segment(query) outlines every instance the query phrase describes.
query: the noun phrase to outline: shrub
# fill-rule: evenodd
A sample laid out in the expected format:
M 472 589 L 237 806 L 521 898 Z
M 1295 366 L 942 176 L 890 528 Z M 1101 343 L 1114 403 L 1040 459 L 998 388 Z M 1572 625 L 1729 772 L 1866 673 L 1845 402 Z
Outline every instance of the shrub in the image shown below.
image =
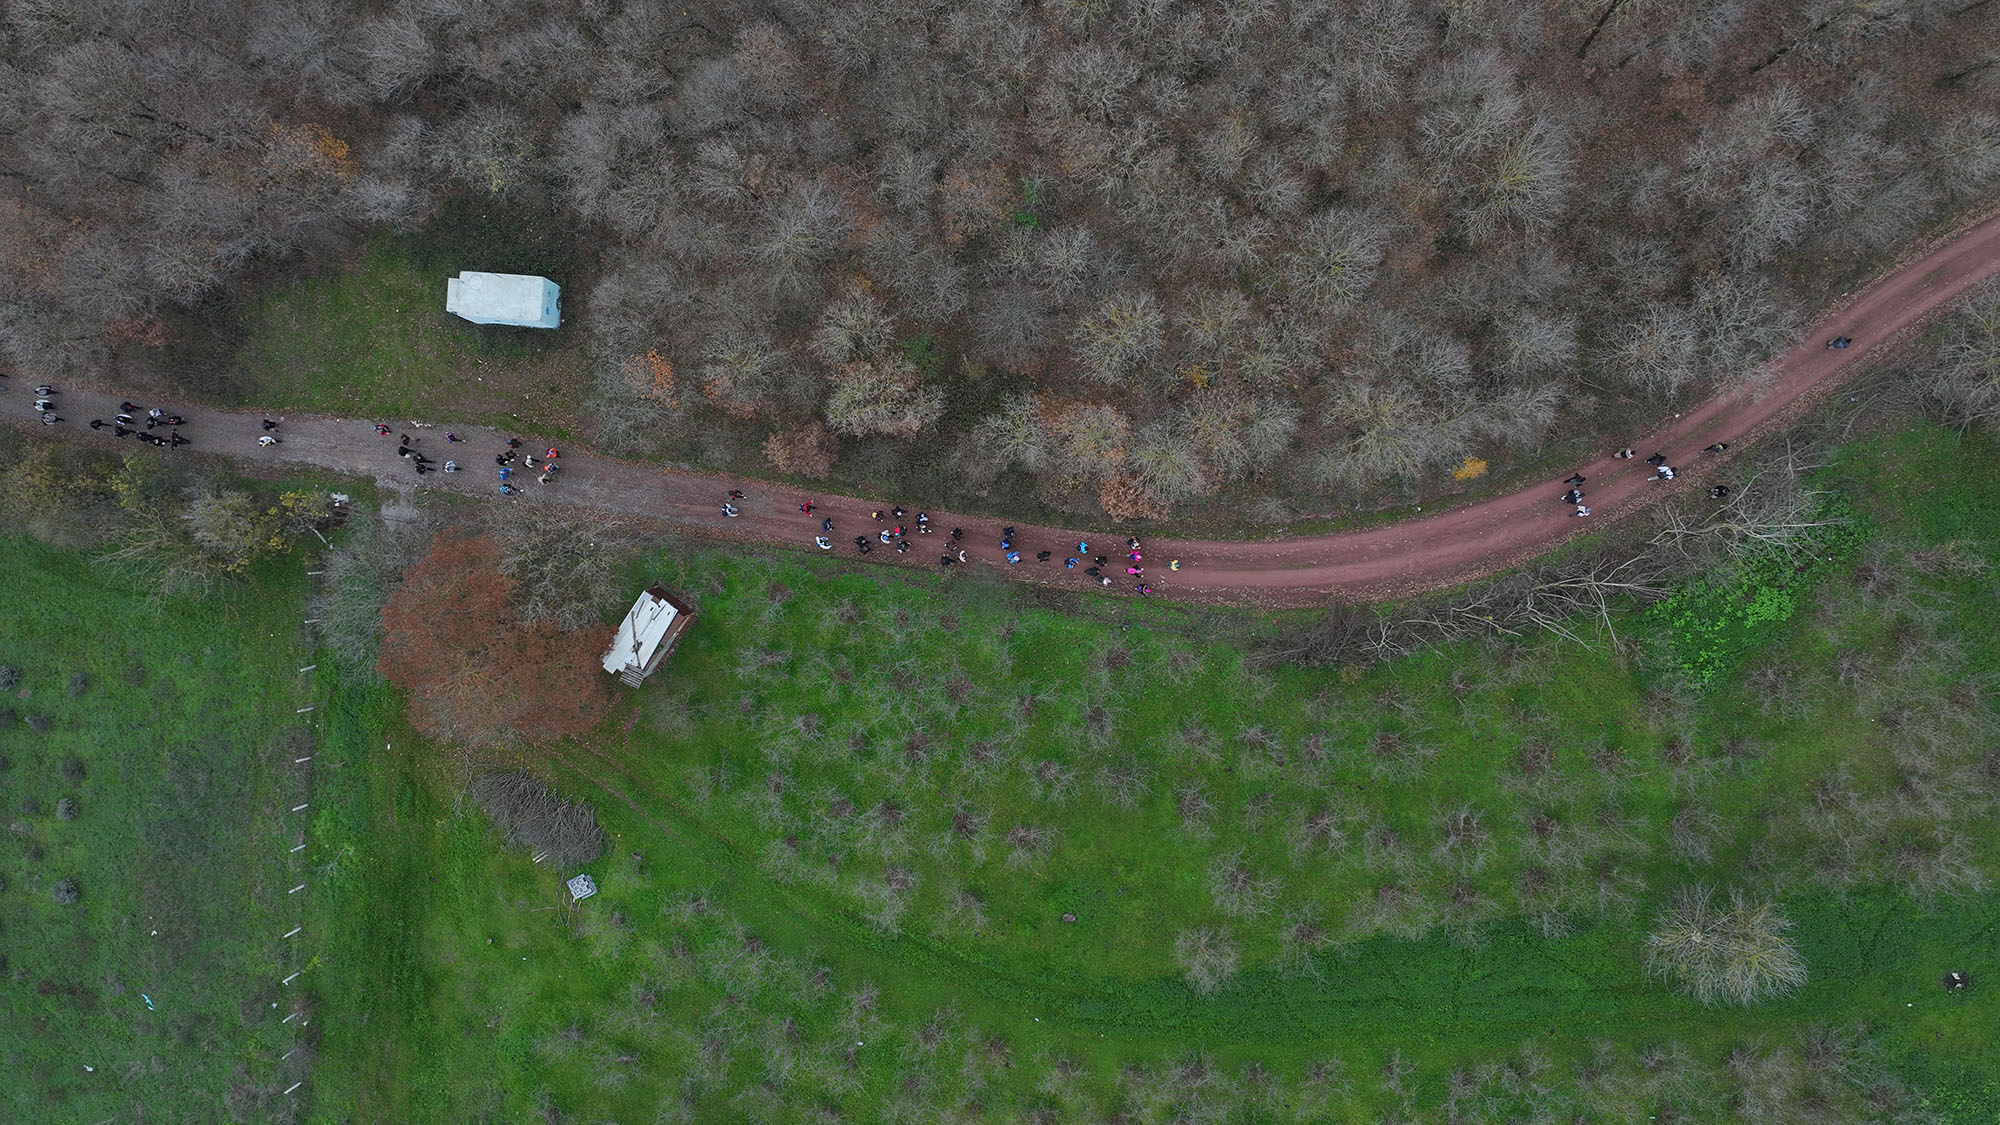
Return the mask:
M 1660 670 L 1680 676 L 1694 686 L 1705 686 L 1737 665 L 1738 661 L 1807 604 L 1811 591 L 1828 575 L 1852 558 L 1867 537 L 1867 528 L 1845 503 L 1837 498 L 1826 500 L 1810 518 L 1816 524 L 1789 544 L 1771 546 L 1693 582 L 1644 611 L 1644 618 L 1665 628 L 1662 643 L 1650 653 Z
M 46 732 L 52 728 L 54 721 L 47 715 L 29 715 L 26 720 L 27 725 L 32 729 L 38 732 Z
M 19 668 L 12 666 L 0 666 L 0 690 L 10 690 L 19 684 L 24 674 Z
M 588 862 L 601 854 L 605 837 L 590 805 L 564 801 L 551 788 L 524 772 L 512 771 L 487 774 L 473 781 L 470 792 L 474 799 L 505 838 L 536 853 L 546 852 L 554 864 L 567 869 Z
M 59 820 L 70 821 L 77 819 L 79 812 L 79 804 L 76 798 L 70 796 L 66 796 L 59 799 L 56 808 L 56 815 Z
M 1188 984 L 1199 995 L 1211 995 L 1222 987 L 1238 970 L 1240 963 L 1240 947 L 1220 928 L 1196 928 L 1182 931 L 1175 938 L 1175 963 L 1181 969 Z
M 71 677 L 66 688 L 66 694 L 71 698 L 79 698 L 87 692 L 91 684 L 91 679 L 88 674 L 78 673 Z
M 440 533 L 426 557 L 410 570 L 383 610 L 384 636 L 376 664 L 384 677 L 410 693 L 412 720 L 429 735 L 479 745 L 577 733 L 595 724 L 611 701 L 598 662 L 608 630 L 562 630 L 551 623 L 523 624 L 507 605 L 515 580 L 500 572 L 501 550 L 489 539 Z
M 837 455 L 837 439 L 823 422 L 814 421 L 793 429 L 772 434 L 764 443 L 763 453 L 773 468 L 782 473 L 816 479 L 825 477 L 832 469 Z
M 67 781 L 74 784 L 82 781 L 86 775 L 86 770 L 83 762 L 75 758 L 68 758 L 60 766 L 61 776 Z
M 54 900 L 58 905 L 68 906 L 77 903 L 80 899 L 80 890 L 75 879 L 66 877 L 56 881 L 52 886 L 51 893 Z
M 1764 998 L 1794 990 L 1806 981 L 1807 969 L 1786 932 L 1793 924 L 1771 903 L 1753 903 L 1739 891 L 1732 893 L 1726 910 L 1715 903 L 1712 887 L 1681 887 L 1646 939 L 1645 960 L 1649 972 L 1667 978 L 1703 1004 L 1729 1003 L 1746 1006 Z

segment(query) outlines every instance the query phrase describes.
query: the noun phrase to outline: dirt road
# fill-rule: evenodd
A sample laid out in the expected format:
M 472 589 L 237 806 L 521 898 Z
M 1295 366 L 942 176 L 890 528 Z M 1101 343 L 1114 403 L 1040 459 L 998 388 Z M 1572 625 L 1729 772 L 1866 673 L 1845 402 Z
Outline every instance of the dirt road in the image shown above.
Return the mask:
M 1021 561 L 1010 565 L 999 548 L 1002 526 L 991 520 L 931 511 L 932 535 L 918 535 L 914 507 L 899 520 L 887 515 L 896 498 L 868 499 L 806 493 L 753 480 L 662 469 L 565 448 L 558 482 L 544 486 L 516 462 L 517 496 L 501 495 L 495 459 L 508 435 L 487 429 L 384 419 L 392 434 L 377 435 L 375 419 L 286 417 L 272 434 L 280 443 L 260 447 L 261 417 L 141 401 L 186 416 L 190 450 L 253 462 L 292 461 L 415 488 L 445 489 L 508 504 L 577 503 L 666 520 L 710 536 L 767 541 L 811 551 L 823 517 L 834 520 L 832 555 L 857 558 L 856 535 L 871 541 L 867 562 L 938 568 L 940 556 L 964 548 L 968 566 L 1001 567 L 1009 577 L 1096 590 L 1096 580 L 1062 566 L 1083 541 L 1109 561 L 1110 590 L 1130 594 L 1142 579 L 1161 597 L 1191 601 L 1282 606 L 1385 599 L 1458 584 L 1523 562 L 1672 493 L 1701 488 L 1714 468 L 1817 402 L 1879 352 L 2000 270 L 2000 214 L 1995 214 L 1878 279 L 1789 351 L 1738 387 L 1691 407 L 1630 442 L 1639 457 L 1617 461 L 1610 450 L 1579 467 L 1591 516 L 1573 519 L 1560 497 L 1567 486 L 1552 479 L 1439 513 L 1363 530 L 1255 542 L 1143 538 L 1143 579 L 1126 575 L 1125 528 L 1062 529 L 1021 524 L 1012 538 Z M 111 427 L 92 431 L 89 419 L 112 420 L 121 396 L 59 386 L 54 397 L 61 424 L 38 426 L 31 375 L 0 379 L 0 419 L 45 435 L 116 446 Z M 405 433 L 436 463 L 455 458 L 463 471 L 418 476 L 396 448 Z M 1642 458 L 1658 451 L 1681 473 L 1673 482 L 1655 482 Z M 880 542 L 878 531 L 899 522 L 909 530 L 906 555 Z M 738 518 L 724 517 L 720 507 L 731 489 L 743 491 Z M 1851 336 L 1854 346 L 1836 352 L 1823 345 L 1833 335 Z M 524 433 L 521 453 L 543 454 L 547 445 Z M 1718 441 L 1731 447 L 1722 455 L 1701 452 Z M 816 502 L 810 517 L 798 509 L 806 498 Z M 947 533 L 956 526 L 966 535 L 955 545 Z M 447 443 L 448 428 L 464 440 Z

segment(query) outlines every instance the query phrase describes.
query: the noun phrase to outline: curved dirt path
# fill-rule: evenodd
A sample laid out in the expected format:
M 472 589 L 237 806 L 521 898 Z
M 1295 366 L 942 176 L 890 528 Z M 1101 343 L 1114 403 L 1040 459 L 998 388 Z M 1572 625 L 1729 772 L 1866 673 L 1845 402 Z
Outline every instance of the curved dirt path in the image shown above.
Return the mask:
M 1231 541 L 1144 538 L 1144 578 L 1158 595 L 1178 600 L 1280 606 L 1382 600 L 1455 585 L 1524 562 L 1605 522 L 1629 516 L 1657 498 L 1694 488 L 1741 448 L 1782 426 L 1957 298 L 2000 271 L 2000 212 L 1962 230 L 1871 283 L 1806 338 L 1736 388 L 1703 401 L 1630 442 L 1642 457 L 1657 450 L 1681 473 L 1675 482 L 1653 482 L 1642 460 L 1615 461 L 1609 451 L 1580 467 L 1592 516 L 1578 520 L 1559 499 L 1566 485 L 1549 480 L 1431 515 L 1373 528 L 1286 539 Z M 259 448 L 260 416 L 141 401 L 187 416 L 190 451 L 270 464 L 292 462 L 374 477 L 393 486 L 455 491 L 507 503 L 576 503 L 664 520 L 713 537 L 769 541 L 810 551 L 822 517 L 834 519 L 833 554 L 856 557 L 855 535 L 870 536 L 869 562 L 937 568 L 953 527 L 963 527 L 967 565 L 1000 567 L 1013 578 L 1090 590 L 1096 581 L 1061 565 L 1082 539 L 1110 560 L 1111 590 L 1131 594 L 1138 582 L 1125 574 L 1125 528 L 1065 529 L 1020 524 L 1013 539 L 1022 562 L 1008 565 L 998 545 L 1001 527 L 991 519 L 932 511 L 933 535 L 915 535 L 915 509 L 904 516 L 911 548 L 902 556 L 878 542 L 874 512 L 895 502 L 810 493 L 749 479 L 665 469 L 566 448 L 559 483 L 540 487 L 529 470 L 515 472 L 521 495 L 501 496 L 493 458 L 507 436 L 488 428 L 458 427 L 459 443 L 447 444 L 445 424 L 422 428 L 398 419 L 389 438 L 374 433 L 375 420 L 291 417 L 274 432 L 281 444 Z M 31 376 L 0 378 L 0 419 L 50 435 L 115 445 L 111 429 L 92 431 L 88 419 L 112 420 L 119 394 L 58 387 L 59 425 L 38 427 Z M 438 462 L 454 456 L 465 471 L 417 476 L 395 450 L 402 433 Z M 719 506 L 731 488 L 744 491 L 738 518 L 724 518 Z M 1828 351 L 1823 340 L 1835 334 L 1854 337 L 1852 348 Z M 1699 452 L 1716 441 L 1732 446 L 1720 456 Z M 532 435 L 523 434 L 523 452 L 541 452 Z M 808 497 L 816 502 L 811 517 L 798 510 Z M 1034 561 L 1039 550 L 1053 552 L 1048 564 Z

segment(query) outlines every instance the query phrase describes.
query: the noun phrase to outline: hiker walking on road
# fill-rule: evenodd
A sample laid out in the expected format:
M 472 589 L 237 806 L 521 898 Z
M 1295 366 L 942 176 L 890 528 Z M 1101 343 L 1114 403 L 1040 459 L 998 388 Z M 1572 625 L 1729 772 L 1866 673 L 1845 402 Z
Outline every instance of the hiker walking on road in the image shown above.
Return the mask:
M 257 439 L 259 447 L 268 447 L 279 443 L 279 439 L 273 437 L 268 435 L 263 435 Z
M 1729 446 L 1727 442 L 1718 442 L 1705 447 L 1704 452 L 1713 453 L 1720 453 L 1726 451 Z
M 1663 465 L 1667 460 L 1666 456 L 1662 453 L 1656 452 L 1645 459 L 1646 464 L 1657 467 Z
M 826 532 L 830 532 L 834 530 L 834 521 L 829 517 L 822 520 L 820 526 L 822 531 Z
M 1635 451 L 1630 448 L 1623 448 L 1613 455 L 1617 459 L 1631 459 L 1636 456 Z
M 740 515 L 740 510 L 733 504 L 725 502 L 721 506 L 721 511 L 726 517 L 735 518 Z
M 1731 494 L 1731 488 L 1726 485 L 1717 485 L 1711 489 L 1709 494 L 1712 498 L 1719 499 L 1725 499 Z
M 830 539 L 826 536 L 822 535 L 814 538 L 814 542 L 817 547 L 822 550 L 829 550 L 833 547 Z
M 1661 465 L 1653 478 L 1650 479 L 1661 481 L 1672 481 L 1675 477 L 1675 471 L 1669 466 Z
M 378 423 L 375 427 L 375 430 L 378 435 L 386 437 L 391 433 L 391 428 L 385 424 Z
M 1562 502 L 1566 504 L 1577 504 L 1582 498 L 1582 494 L 1580 490 L 1573 488 L 1563 494 L 1562 498 Z
M 1591 513 L 1591 509 L 1587 506 L 1579 504 L 1571 514 L 1572 517 L 1588 517 Z
M 280 422 L 266 418 L 261 420 L 261 427 L 266 432 L 279 428 Z
M 1577 472 L 1562 482 L 1574 486 L 1579 486 L 1586 482 L 1586 477 Z
M 442 467 L 444 472 L 449 473 L 454 473 L 458 471 L 458 466 L 455 460 L 451 459 L 447 459 Z

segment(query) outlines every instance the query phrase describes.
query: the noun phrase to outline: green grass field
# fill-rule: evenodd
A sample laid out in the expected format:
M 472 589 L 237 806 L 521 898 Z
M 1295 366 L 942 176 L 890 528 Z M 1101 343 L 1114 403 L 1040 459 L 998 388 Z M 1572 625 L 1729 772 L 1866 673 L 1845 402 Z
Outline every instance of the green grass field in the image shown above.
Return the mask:
M 305 1075 L 303 1056 L 279 1060 L 300 1036 L 281 1021 L 300 992 L 278 985 L 293 957 L 279 938 L 302 918 L 300 901 L 288 896 L 288 849 L 300 836 L 304 818 L 290 813 L 305 785 L 291 758 L 310 754 L 311 737 L 295 710 L 310 703 L 309 684 L 293 670 L 312 661 L 300 638 L 301 568 L 295 559 L 264 568 L 254 588 L 149 606 L 144 585 L 81 556 L 1 536 L 0 663 L 24 674 L 0 696 L 0 881 L 0 1051 L 8 1076 L 0 1085 L 0 1118 L 20 1122 L 272 1120 L 286 1116 L 281 1089 Z M 59 906 L 51 891 L 65 877 L 76 880 L 79 901 Z
M 593 803 L 612 840 L 592 870 L 604 893 L 567 910 L 556 872 L 502 846 L 459 795 L 467 764 L 409 733 L 382 688 L 337 691 L 330 711 L 312 909 L 325 918 L 313 986 L 325 1033 L 311 1104 L 319 1120 L 517 1119 L 552 1108 L 587 1120 L 1072 1120 L 1123 1112 L 1132 1120 L 1503 1119 L 1581 1113 L 1592 1119 L 1873 1118 L 1903 1111 L 1983 1123 L 2000 1111 L 1991 988 L 1946 994 L 1942 973 L 2000 971 L 1994 890 L 1994 564 L 2000 561 L 2000 458 L 1990 441 L 1917 428 L 1852 445 L 1824 479 L 1867 518 L 1857 560 L 1820 577 L 1701 695 L 1656 684 L 1645 651 L 1675 644 L 1660 616 L 1619 623 L 1640 653 L 1554 642 L 1469 644 L 1369 670 L 1252 672 L 1217 634 L 1246 626 L 1151 604 L 1058 616 L 1007 589 L 848 571 L 813 560 L 699 553 L 651 558 L 632 575 L 672 582 L 700 598 L 703 618 L 672 665 L 588 740 L 521 752 L 564 791 Z M 1739 888 L 1780 903 L 1811 976 L 1799 993 L 1744 1009 L 1706 1009 L 1644 973 L 1639 942 L 1673 889 L 1692 882 Z
M 252 318 L 252 332 L 236 360 L 259 410 L 295 410 L 392 419 L 431 419 L 523 425 L 557 436 L 575 432 L 571 416 L 583 362 L 568 327 L 547 333 L 474 325 L 444 312 L 445 279 L 463 267 L 420 257 L 410 243 L 384 237 L 370 243 L 355 262 L 329 275 L 290 282 L 266 296 Z M 579 297 L 566 291 L 565 306 Z

